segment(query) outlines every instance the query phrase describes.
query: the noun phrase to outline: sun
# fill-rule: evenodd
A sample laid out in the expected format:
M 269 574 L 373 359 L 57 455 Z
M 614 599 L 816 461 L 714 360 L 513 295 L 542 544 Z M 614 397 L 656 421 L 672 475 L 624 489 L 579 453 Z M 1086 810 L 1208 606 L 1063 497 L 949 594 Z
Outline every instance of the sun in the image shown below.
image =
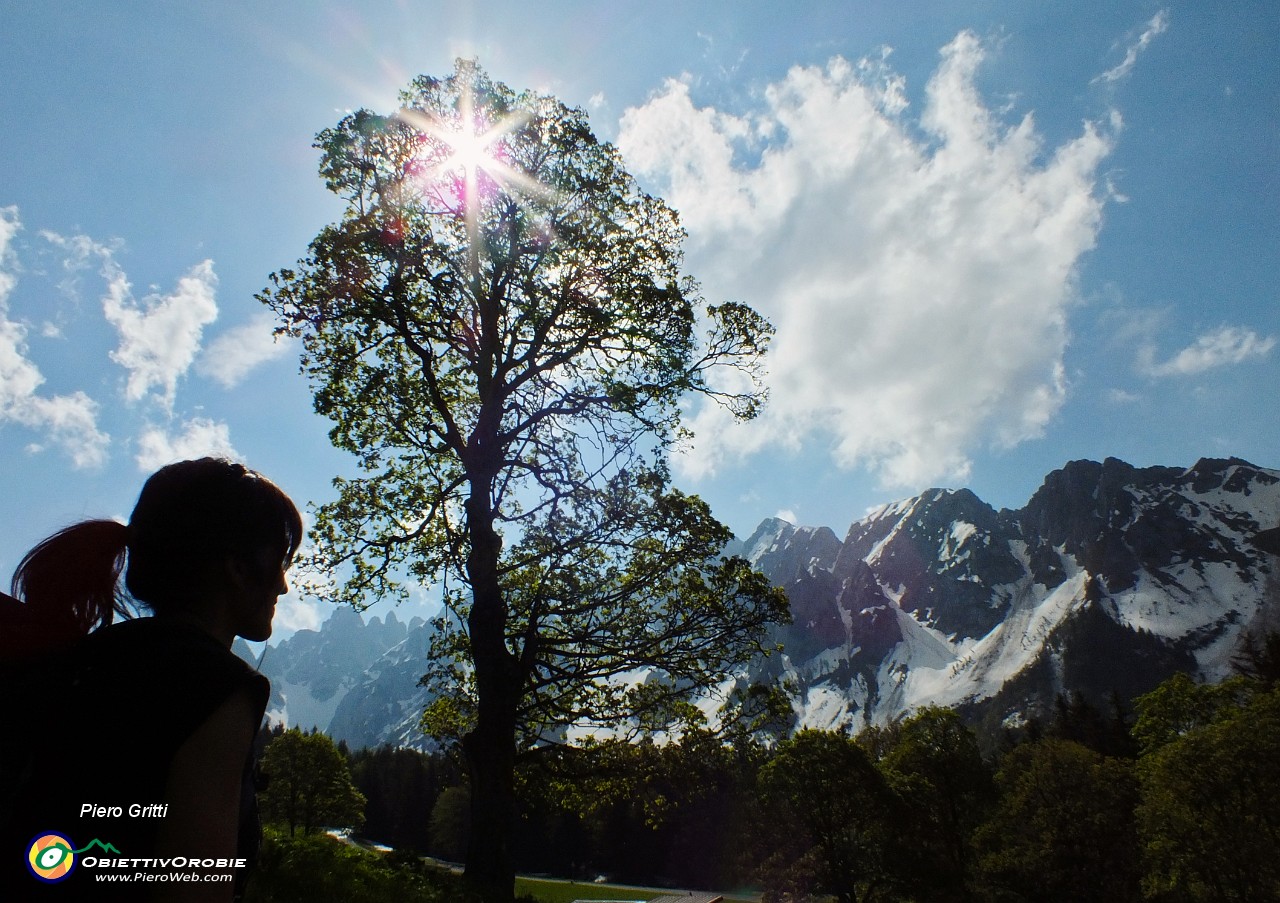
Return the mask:
M 446 171 L 459 169 L 469 176 L 480 171 L 492 172 L 497 169 L 497 160 L 489 149 L 500 136 L 497 127 L 482 135 L 469 133 L 465 128 L 444 139 L 452 151 L 441 168 Z
M 482 171 L 496 182 L 503 181 L 504 170 L 511 168 L 498 159 L 498 144 L 511 127 L 506 121 L 500 123 L 481 133 L 475 132 L 471 116 L 460 115 L 454 120 L 444 120 L 412 109 L 402 109 L 397 116 L 430 139 L 422 148 L 421 161 L 431 161 L 427 168 L 417 173 L 419 181 L 428 184 L 450 177 L 460 175 L 468 182 L 474 181 Z
M 407 108 L 399 110 L 398 118 L 425 136 L 420 159 L 416 160 L 412 178 L 424 193 L 431 193 L 465 224 L 468 271 L 478 290 L 485 243 L 480 238 L 486 204 L 511 201 L 526 213 L 539 217 L 547 206 L 559 202 L 560 194 L 507 160 L 513 157 L 509 143 L 524 140 L 518 133 L 535 118 L 526 110 L 516 110 L 494 121 L 492 116 L 477 114 L 471 85 L 465 85 L 462 91 L 456 112 L 445 116 Z M 488 126 L 477 130 L 477 121 Z
M 468 85 L 463 91 L 456 116 L 444 117 L 406 108 L 399 110 L 397 117 L 433 140 L 427 152 L 434 162 L 417 176 L 422 185 L 430 185 L 461 174 L 461 195 L 469 217 L 475 216 L 476 210 L 485 200 L 481 187 L 481 175 L 497 189 L 511 189 L 524 198 L 550 199 L 554 194 L 539 181 L 505 161 L 505 139 L 530 121 L 531 115 L 524 111 L 514 111 L 483 130 L 478 130 L 474 98 Z

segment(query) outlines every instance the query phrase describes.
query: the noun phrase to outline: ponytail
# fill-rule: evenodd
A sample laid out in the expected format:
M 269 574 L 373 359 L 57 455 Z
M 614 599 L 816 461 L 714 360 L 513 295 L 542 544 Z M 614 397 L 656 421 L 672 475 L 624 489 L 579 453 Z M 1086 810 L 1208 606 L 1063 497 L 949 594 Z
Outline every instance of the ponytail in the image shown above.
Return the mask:
M 12 594 L 24 602 L 30 615 L 52 627 L 64 628 L 68 635 L 84 635 L 97 627 L 111 624 L 116 614 L 129 618 L 130 613 L 119 587 L 119 580 L 124 564 L 129 530 L 125 525 L 113 520 L 90 520 L 68 527 L 44 540 L 28 552 L 19 565 L 12 579 Z
M 67 645 L 97 628 L 111 624 L 116 616 L 131 617 L 134 602 L 153 611 L 181 607 L 183 595 L 200 590 L 216 579 L 228 556 L 254 563 L 267 551 L 276 562 L 291 560 L 302 539 L 303 525 L 297 507 L 275 484 L 240 464 L 213 458 L 173 463 L 154 473 L 144 485 L 128 526 L 112 520 L 89 520 L 64 529 L 41 542 L 23 558 L 12 580 L 12 594 L 23 603 L 0 595 L 0 662 L 26 647 Z

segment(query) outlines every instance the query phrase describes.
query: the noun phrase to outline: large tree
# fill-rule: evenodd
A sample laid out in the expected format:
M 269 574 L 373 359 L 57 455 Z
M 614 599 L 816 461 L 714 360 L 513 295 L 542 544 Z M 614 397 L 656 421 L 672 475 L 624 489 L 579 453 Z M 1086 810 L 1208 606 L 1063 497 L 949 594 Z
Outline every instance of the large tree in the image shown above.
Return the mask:
M 406 593 L 409 583 L 441 587 L 448 612 L 428 679 L 440 697 L 428 719 L 437 730 L 456 729 L 470 769 L 473 808 L 466 874 L 491 899 L 511 899 L 513 883 L 510 843 L 515 797 L 513 771 L 519 753 L 594 728 L 656 730 L 700 715 L 693 702 L 714 692 L 731 670 L 760 652 L 767 624 L 786 615 L 785 600 L 741 560 L 719 557 L 730 535 L 701 500 L 672 488 L 667 461 L 673 444 L 689 438 L 680 418 L 689 397 L 704 396 L 749 419 L 761 403 L 757 367 L 772 330 L 752 309 L 738 303 L 706 304 L 681 269 L 682 230 L 672 209 L 638 188 L 613 147 L 594 138 L 584 113 L 543 94 L 515 92 L 461 60 L 448 78 L 416 78 L 391 116 L 358 110 L 318 136 L 322 176 L 346 205 L 342 219 L 321 231 L 296 269 L 279 271 L 262 295 L 288 332 L 304 340 L 303 370 L 314 380 L 316 409 L 333 420 L 332 442 L 358 456 L 361 477 L 336 480 L 337 498 L 318 509 L 314 534 L 321 566 L 349 575 L 336 592 L 353 605 Z
M 272 739 L 262 755 L 262 771 L 270 778 L 261 798 L 262 812 L 268 820 L 287 824 L 291 837 L 299 827 L 306 835 L 321 827 L 360 827 L 364 820 L 365 797 L 354 786 L 346 757 L 327 735 L 314 731 L 308 734 L 294 727 Z
M 972 871 L 970 841 L 994 792 L 992 776 L 979 751 L 977 738 L 955 711 L 929 705 L 882 733 L 891 735 L 877 766 L 905 803 L 904 810 L 915 856 L 909 882 L 922 900 L 965 900 Z
M 980 893 L 994 900 L 1029 900 L 1065 903 L 1084 900 L 1130 901 L 1140 899 L 1140 859 L 1134 813 L 1138 800 L 1138 786 L 1131 760 L 1107 757 L 1073 741 L 1050 738 L 1016 747 L 1003 758 L 996 779 L 999 797 L 990 816 L 975 835 Z
M 768 848 L 761 851 L 759 873 L 766 887 L 765 900 L 808 899 L 814 895 L 829 894 L 841 903 L 855 903 L 896 898 L 897 869 L 909 854 L 900 845 L 905 835 L 900 814 L 901 802 L 861 745 L 842 733 L 805 729 L 780 744 L 774 757 L 760 770 L 761 814 L 768 826 L 764 834 Z

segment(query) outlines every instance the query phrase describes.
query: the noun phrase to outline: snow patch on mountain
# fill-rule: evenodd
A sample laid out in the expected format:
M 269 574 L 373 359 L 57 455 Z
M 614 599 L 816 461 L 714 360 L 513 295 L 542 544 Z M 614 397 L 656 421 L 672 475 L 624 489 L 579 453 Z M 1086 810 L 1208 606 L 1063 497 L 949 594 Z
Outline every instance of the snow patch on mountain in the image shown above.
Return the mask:
M 1109 682 L 1131 691 L 1181 662 L 1206 680 L 1225 677 L 1246 628 L 1264 622 L 1275 591 L 1274 560 L 1250 546 L 1251 537 L 1280 521 L 1280 473 L 1237 460 L 1203 459 L 1191 468 L 1137 468 L 1112 458 L 1104 462 L 1075 461 L 1051 475 L 1023 510 L 996 512 L 968 491 L 935 490 L 875 509 L 853 525 L 827 567 L 810 558 L 806 568 L 796 569 L 797 544 L 811 544 L 821 530 L 765 521 L 739 551 L 791 596 L 795 622 L 778 632 L 789 653 L 784 675 L 793 682 L 797 726 L 852 726 L 889 721 L 923 705 L 981 706 L 1016 684 L 1030 694 L 1028 705 L 1047 705 L 1058 692 L 1099 691 Z

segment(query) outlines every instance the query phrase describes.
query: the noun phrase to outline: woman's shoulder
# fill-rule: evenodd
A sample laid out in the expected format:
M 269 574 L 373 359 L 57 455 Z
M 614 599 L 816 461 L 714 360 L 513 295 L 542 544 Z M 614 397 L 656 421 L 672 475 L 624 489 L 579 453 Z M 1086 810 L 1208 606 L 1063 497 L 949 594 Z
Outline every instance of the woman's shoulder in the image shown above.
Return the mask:
M 271 688 L 268 680 L 244 660 L 199 628 L 184 623 L 156 617 L 141 617 L 113 624 L 92 633 L 83 644 L 83 662 L 100 684 L 110 683 L 113 693 L 151 697 L 160 705 L 179 705 L 209 712 L 237 689 L 245 688 L 252 698 L 261 700 L 264 709 Z
M 164 617 L 146 616 L 118 621 L 94 631 L 86 638 L 84 646 L 86 653 L 94 657 L 119 657 L 137 654 L 152 662 L 168 659 L 187 667 L 222 666 L 236 672 L 250 672 L 254 670 L 248 663 L 224 646 L 210 634 L 194 625 Z

